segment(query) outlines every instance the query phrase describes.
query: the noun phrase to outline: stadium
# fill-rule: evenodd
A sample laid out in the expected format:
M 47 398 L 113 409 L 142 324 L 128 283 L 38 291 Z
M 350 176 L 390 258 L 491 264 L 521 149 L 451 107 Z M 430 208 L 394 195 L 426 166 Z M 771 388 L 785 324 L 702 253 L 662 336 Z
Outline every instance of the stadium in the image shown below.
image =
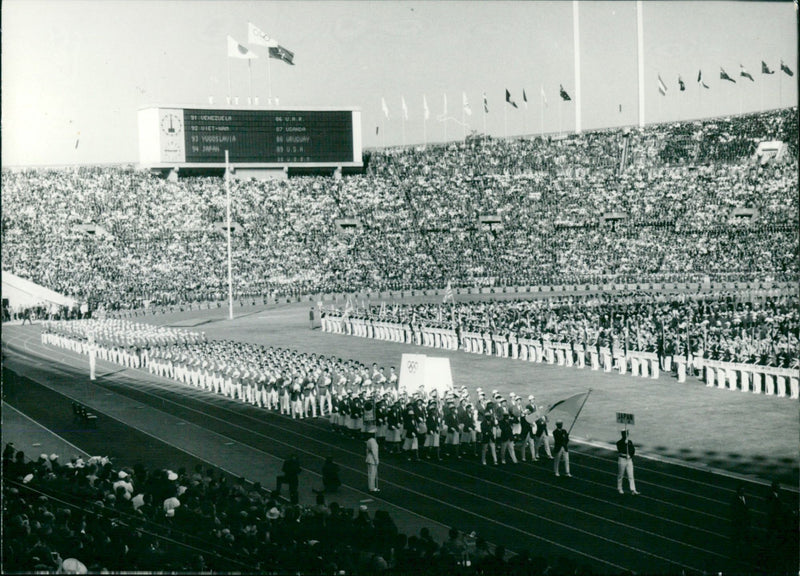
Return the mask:
M 622 104 L 598 110 L 590 80 L 593 27 L 613 8 L 602 3 L 521 3 L 477 36 L 511 24 L 520 9 L 554 19 L 548 24 L 572 48 L 562 80 L 419 100 L 419 122 L 412 123 L 405 95 L 326 98 L 311 80 L 272 96 L 317 45 L 289 24 L 313 15 L 302 4 L 235 3 L 230 19 L 247 23 L 247 42 L 221 31 L 229 23 L 209 19 L 205 33 L 226 42 L 227 94 L 199 104 L 177 92 L 139 100 L 118 132 L 122 150 L 135 144 L 136 162 L 106 161 L 109 143 L 92 144 L 85 128 L 67 143 L 41 138 L 48 162 L 8 163 L 23 154 L 15 118 L 4 103 L 4 123 L 19 151 L 5 152 L 2 172 L 2 573 L 138 573 L 379 574 L 791 574 L 798 571 L 800 316 L 798 316 L 798 132 L 796 31 L 792 52 L 729 72 L 696 74 L 686 56 L 643 51 L 644 32 L 660 20 L 641 3 L 624 3 L 635 47 L 638 17 L 638 75 L 631 64 L 630 99 L 637 112 L 624 121 Z M 353 29 L 333 27 L 340 45 L 396 19 L 406 31 L 379 37 L 390 44 L 425 30 L 423 15 L 434 3 L 389 3 Z M 287 20 L 280 43 L 253 23 L 267 5 Z M 249 73 L 249 97 L 236 97 L 230 72 Z M 268 80 L 267 97 L 253 95 L 253 69 Z M 742 49 L 748 63 L 773 44 Z M 12 12 L 10 30 L 24 29 L 22 12 Z M 707 104 L 679 107 L 682 94 Z M 666 68 L 678 60 L 685 77 Z

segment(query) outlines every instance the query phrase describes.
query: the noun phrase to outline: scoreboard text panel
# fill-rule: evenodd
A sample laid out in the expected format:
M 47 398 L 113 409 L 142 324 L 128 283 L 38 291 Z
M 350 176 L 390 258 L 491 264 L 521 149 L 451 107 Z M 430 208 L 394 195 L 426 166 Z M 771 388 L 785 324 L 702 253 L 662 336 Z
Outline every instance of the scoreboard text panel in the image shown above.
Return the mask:
M 333 164 L 347 165 L 361 164 L 360 133 L 360 113 L 350 110 L 270 110 L 160 108 L 141 110 L 139 114 L 140 140 L 140 159 L 143 164 L 224 164 L 226 149 L 232 164 L 298 165 Z
M 217 111 L 184 109 L 186 162 L 199 163 L 224 161 L 224 150 L 229 149 L 231 161 L 240 163 L 261 162 L 275 163 L 292 162 L 353 162 L 353 138 L 352 113 L 348 111 L 275 111 L 225 110 Z

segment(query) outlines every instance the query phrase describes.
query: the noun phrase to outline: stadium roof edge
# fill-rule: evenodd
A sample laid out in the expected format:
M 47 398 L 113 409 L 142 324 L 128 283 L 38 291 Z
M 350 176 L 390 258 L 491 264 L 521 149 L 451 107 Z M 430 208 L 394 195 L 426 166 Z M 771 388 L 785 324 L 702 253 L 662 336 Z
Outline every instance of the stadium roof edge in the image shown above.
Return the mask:
M 708 122 L 722 120 L 728 118 L 742 117 L 761 114 L 773 113 L 785 110 L 798 110 L 798 104 L 762 110 L 713 116 L 678 119 L 645 124 L 643 128 L 635 124 L 624 124 L 583 128 L 581 134 L 592 134 L 600 132 L 622 130 L 646 130 L 654 127 L 685 123 Z M 392 144 L 384 146 L 376 145 L 362 148 L 364 152 L 387 150 L 411 149 L 420 147 L 447 146 L 452 144 L 465 142 L 463 138 L 453 140 L 420 142 L 405 144 Z M 532 139 L 545 137 L 568 138 L 578 135 L 574 132 L 562 131 L 510 135 L 506 137 L 498 135 L 476 133 L 477 136 L 490 138 L 494 140 L 509 140 Z

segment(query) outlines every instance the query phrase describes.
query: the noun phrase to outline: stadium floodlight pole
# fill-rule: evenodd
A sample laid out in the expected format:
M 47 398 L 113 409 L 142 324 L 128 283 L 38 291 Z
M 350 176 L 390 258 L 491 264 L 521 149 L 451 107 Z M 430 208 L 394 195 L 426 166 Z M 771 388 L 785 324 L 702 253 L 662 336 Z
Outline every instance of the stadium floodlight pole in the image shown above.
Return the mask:
M 642 4 L 641 0 L 637 0 L 636 4 L 637 22 L 637 48 L 638 70 L 639 98 L 639 104 L 638 117 L 639 128 L 644 128 L 645 122 L 645 95 L 644 78 L 643 27 Z
M 226 209 L 227 231 L 227 263 L 228 285 L 229 319 L 233 320 L 232 274 L 232 258 L 231 235 L 231 215 L 230 210 L 231 206 L 230 185 L 230 175 L 229 152 L 226 148 L 225 153 L 225 173 L 226 195 Z
M 574 50 L 574 66 L 575 88 L 575 133 L 579 134 L 582 130 L 581 121 L 581 86 L 580 79 L 581 75 L 580 64 L 580 43 L 579 20 L 579 0 L 573 0 L 573 28 Z

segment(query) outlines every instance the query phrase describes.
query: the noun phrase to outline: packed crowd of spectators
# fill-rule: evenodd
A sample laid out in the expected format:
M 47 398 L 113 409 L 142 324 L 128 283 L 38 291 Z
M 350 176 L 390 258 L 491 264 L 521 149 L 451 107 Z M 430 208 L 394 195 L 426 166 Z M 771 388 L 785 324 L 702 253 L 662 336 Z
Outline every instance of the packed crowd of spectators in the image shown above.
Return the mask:
M 580 346 L 655 352 L 661 357 L 698 356 L 709 359 L 790 368 L 800 367 L 800 319 L 797 296 L 761 290 L 744 293 L 728 292 L 671 295 L 644 291 L 564 296 L 546 299 L 485 301 L 460 301 L 446 304 L 430 303 L 372 307 L 355 312 L 359 318 L 408 325 L 456 328 L 457 332 L 489 332 L 527 339 L 569 343 Z M 343 310 L 333 311 L 342 315 Z
M 640 130 L 613 129 L 555 138 L 503 140 L 480 138 L 439 146 L 398 148 L 372 152 L 365 173 L 341 178 L 302 176 L 280 181 L 233 181 L 232 188 L 234 292 L 239 296 L 440 287 L 450 280 L 455 286 L 569 283 L 610 283 L 627 278 L 698 282 L 701 278 L 795 280 L 798 247 L 797 108 L 741 116 L 652 126 Z M 226 244 L 222 224 L 225 218 L 226 192 L 219 178 L 188 177 L 175 182 L 129 168 L 81 168 L 55 171 L 3 171 L 2 259 L 5 267 L 23 277 L 96 306 L 103 302 L 109 309 L 224 299 L 227 292 Z M 759 141 L 782 140 L 789 149 L 782 157 L 763 162 L 755 154 Z M 344 232 L 336 225 L 336 219 L 353 219 L 358 225 Z
M 508 559 L 501 545 L 492 552 L 483 538 L 471 539 L 454 527 L 445 541 L 438 543 L 424 527 L 417 536 L 402 533 L 385 510 L 370 512 L 365 504 L 357 510 L 347 509 L 319 494 L 313 504 L 288 505 L 258 484 L 198 465 L 194 470 L 151 470 L 140 464 L 131 467 L 117 464 L 106 457 L 73 458 L 63 463 L 57 454 L 43 454 L 34 462 L 10 443 L 3 450 L 3 563 L 4 573 L 97 573 L 106 572 L 309 574 L 421 574 L 433 569 L 440 574 L 525 574 L 531 565 L 545 570 L 549 563 L 543 558 Z M 559 557 L 553 566 L 575 566 L 571 561 Z

